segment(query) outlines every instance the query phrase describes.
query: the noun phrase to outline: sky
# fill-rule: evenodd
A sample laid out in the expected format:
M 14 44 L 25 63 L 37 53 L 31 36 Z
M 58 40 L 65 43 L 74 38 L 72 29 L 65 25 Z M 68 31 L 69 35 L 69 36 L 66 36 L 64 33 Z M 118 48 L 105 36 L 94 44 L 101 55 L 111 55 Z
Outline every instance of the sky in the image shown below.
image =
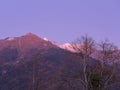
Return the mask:
M 36 34 L 41 37 L 46 37 L 51 40 L 58 41 L 56 42 L 63 43 L 70 42 L 79 37 L 86 34 L 93 37 L 96 41 L 99 41 L 105 38 L 107 38 L 114 43 L 120 47 L 120 0 L 0 0 L 0 38 L 4 38 L 9 36 L 12 37 L 16 36 L 20 36 L 29 32 Z

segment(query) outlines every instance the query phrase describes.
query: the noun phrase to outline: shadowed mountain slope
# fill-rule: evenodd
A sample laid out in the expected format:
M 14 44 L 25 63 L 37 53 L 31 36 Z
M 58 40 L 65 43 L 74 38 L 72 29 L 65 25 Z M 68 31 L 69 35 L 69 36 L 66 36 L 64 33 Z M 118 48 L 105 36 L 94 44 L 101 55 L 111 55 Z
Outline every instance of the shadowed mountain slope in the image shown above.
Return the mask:
M 60 48 L 55 45 L 54 45 L 49 41 L 47 41 L 31 33 L 29 33 L 25 35 L 24 36 L 12 38 L 13 39 L 7 38 L 3 40 L 0 40 L 0 90 L 83 90 L 83 85 L 78 79 L 83 77 L 83 62 L 82 57 L 75 53 L 72 53 L 66 50 Z M 98 61 L 93 59 L 94 58 L 89 58 L 88 65 L 88 70 L 90 71 L 98 65 L 99 65 L 99 62 Z M 79 74 L 73 74 L 77 72 L 78 72 L 79 70 Z M 110 89 L 110 90 L 114 90 L 114 89 Z M 75 88 L 76 86 L 77 88 L 77 89 Z M 117 89 L 115 89 L 115 90 L 119 90 Z M 72 85 L 73 87 L 70 86 Z

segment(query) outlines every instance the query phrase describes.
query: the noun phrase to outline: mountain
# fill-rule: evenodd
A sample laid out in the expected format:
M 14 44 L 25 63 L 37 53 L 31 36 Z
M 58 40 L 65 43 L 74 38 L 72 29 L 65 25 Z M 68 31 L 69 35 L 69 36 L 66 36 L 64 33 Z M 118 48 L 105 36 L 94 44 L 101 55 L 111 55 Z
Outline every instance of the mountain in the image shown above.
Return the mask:
M 46 38 L 42 38 L 46 41 L 50 41 L 53 45 L 55 45 L 60 48 L 63 49 L 67 50 L 74 53 L 76 52 L 73 48 L 71 44 L 72 43 L 67 43 L 61 44 L 54 41 L 52 41 Z
M 80 80 L 82 80 L 83 76 L 83 68 L 84 68 L 83 64 L 83 60 L 82 56 L 77 53 L 74 53 L 65 48 L 61 47 L 61 45 L 49 40 L 46 38 L 41 38 L 32 33 L 27 34 L 20 37 L 8 37 L 4 39 L 0 40 L 0 90 L 84 90 L 83 88 L 84 86 Z M 108 90 L 120 90 L 119 85 L 120 85 L 119 81 L 120 74 L 118 74 L 117 70 L 120 70 L 118 67 L 115 71 L 116 71 L 116 75 L 114 79 L 114 83 L 113 81 L 110 82 L 110 86 Z M 88 66 L 87 65 L 88 71 L 89 72 L 93 72 L 94 68 L 99 67 L 100 63 L 99 61 L 94 59 L 90 56 L 87 62 Z M 108 72 L 111 68 L 112 67 L 108 66 L 107 66 Z M 69 44 L 68 44 L 64 46 L 65 47 L 69 47 Z

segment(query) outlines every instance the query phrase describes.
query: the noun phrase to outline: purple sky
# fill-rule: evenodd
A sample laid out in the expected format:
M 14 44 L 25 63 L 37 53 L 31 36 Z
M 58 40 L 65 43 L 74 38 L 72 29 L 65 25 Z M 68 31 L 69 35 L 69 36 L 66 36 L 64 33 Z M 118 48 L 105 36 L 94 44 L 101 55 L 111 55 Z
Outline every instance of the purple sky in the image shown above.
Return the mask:
M 70 42 L 72 41 L 79 36 L 87 34 L 97 40 L 100 40 L 104 38 L 108 38 L 112 41 L 116 43 L 120 48 L 120 0 L 0 0 L 0 38 L 3 38 L 9 36 L 19 36 L 24 34 L 28 32 L 32 32 L 42 37 L 46 37 L 52 40 L 63 43 L 66 42 Z

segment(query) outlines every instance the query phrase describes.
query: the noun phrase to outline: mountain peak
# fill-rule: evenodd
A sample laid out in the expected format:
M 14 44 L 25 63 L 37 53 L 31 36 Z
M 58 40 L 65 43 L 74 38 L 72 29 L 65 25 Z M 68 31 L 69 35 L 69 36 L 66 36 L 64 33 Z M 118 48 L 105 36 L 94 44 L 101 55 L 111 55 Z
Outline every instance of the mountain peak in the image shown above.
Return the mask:
M 23 37 L 32 39 L 30 38 L 39 39 L 41 38 L 35 34 L 32 33 L 30 32 L 22 36 Z
M 25 36 L 38 36 L 30 32 L 24 35 Z

